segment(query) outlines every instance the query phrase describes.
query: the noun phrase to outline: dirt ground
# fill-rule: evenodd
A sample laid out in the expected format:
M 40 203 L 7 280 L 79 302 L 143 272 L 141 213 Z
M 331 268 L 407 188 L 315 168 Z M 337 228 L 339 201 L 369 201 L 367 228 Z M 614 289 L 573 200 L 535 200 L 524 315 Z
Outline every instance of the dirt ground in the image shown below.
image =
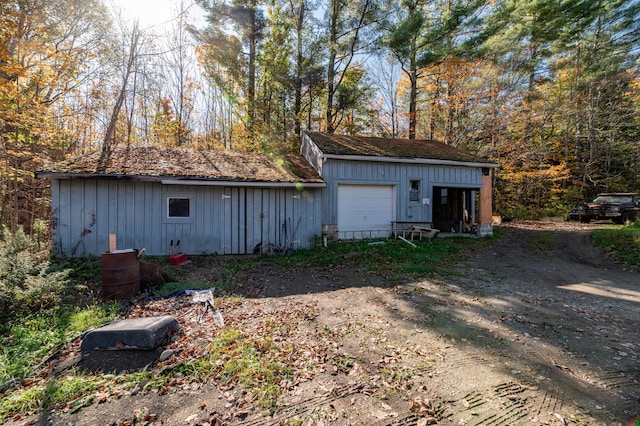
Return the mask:
M 242 290 L 247 297 L 226 302 L 216 299 L 216 307 L 225 319 L 225 327 L 241 327 L 249 332 L 264 332 L 265 318 L 280 326 L 271 330 L 273 341 L 289 345 L 294 378 L 279 384 L 284 391 L 273 413 L 268 416 L 248 390 L 236 383 L 183 381 L 161 391 L 145 389 L 144 383 L 121 392 L 112 390 L 78 412 L 62 408 L 38 417 L 13 419 L 12 424 L 93 425 L 159 424 L 168 425 L 270 425 L 274 424 L 337 425 L 568 425 L 628 425 L 640 412 L 639 330 L 640 282 L 637 271 L 613 260 L 604 251 L 591 245 L 587 234 L 598 224 L 516 222 L 502 225 L 506 237 L 466 253 L 462 264 L 452 265 L 454 273 L 411 282 L 355 268 L 283 269 L 269 265 L 246 275 Z M 182 298 L 144 300 L 131 308 L 130 316 L 171 313 L 177 316 L 185 333 L 170 345 L 176 356 L 152 364 L 153 368 L 169 367 L 181 357 L 202 355 L 207 349 L 208 338 L 220 329 L 204 310 Z M 67 348 L 66 363 L 51 367 L 62 371 L 71 364 L 98 369 L 105 359 L 91 360 L 71 348 Z M 142 353 L 129 352 L 128 370 L 143 368 L 160 355 L 161 350 Z M 192 273 L 206 274 L 210 272 L 192 269 Z

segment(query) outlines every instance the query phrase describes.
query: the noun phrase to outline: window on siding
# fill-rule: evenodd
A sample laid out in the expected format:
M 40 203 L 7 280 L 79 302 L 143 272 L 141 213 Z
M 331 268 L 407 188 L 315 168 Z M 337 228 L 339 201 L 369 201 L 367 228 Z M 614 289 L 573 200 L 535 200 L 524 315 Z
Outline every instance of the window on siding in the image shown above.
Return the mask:
M 440 193 L 441 197 L 441 204 L 445 205 L 448 204 L 448 189 L 446 188 L 442 188 Z
M 188 198 L 168 197 L 168 218 L 190 218 L 190 199 Z
M 420 191 L 421 181 L 419 180 L 410 180 L 409 197 L 409 201 L 412 202 L 419 202 L 420 200 Z

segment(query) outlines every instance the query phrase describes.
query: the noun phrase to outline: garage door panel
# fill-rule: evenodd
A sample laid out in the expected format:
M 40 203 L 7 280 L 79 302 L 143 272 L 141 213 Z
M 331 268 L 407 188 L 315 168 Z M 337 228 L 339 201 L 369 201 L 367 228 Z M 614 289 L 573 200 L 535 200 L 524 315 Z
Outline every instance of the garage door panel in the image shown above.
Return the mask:
M 390 235 L 392 223 L 395 219 L 394 198 L 394 187 L 390 185 L 338 185 L 338 231 L 342 238 L 364 238 Z

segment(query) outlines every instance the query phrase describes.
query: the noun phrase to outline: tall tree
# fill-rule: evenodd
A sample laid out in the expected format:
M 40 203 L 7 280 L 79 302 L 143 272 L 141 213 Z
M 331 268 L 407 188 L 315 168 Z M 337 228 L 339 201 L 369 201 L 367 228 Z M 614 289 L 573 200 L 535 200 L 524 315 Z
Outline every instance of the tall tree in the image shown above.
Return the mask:
M 117 133 L 117 126 L 120 120 L 122 108 L 126 98 L 130 82 L 137 75 L 136 66 L 140 54 L 142 33 L 136 20 L 133 24 L 129 34 L 123 34 L 129 38 L 123 47 L 124 58 L 122 69 L 122 79 L 115 102 L 112 109 L 106 128 L 103 140 L 101 154 L 98 166 L 99 170 L 106 165 L 113 151 L 118 144 L 119 140 Z
M 319 68 L 313 64 L 313 56 L 306 51 L 310 43 L 306 41 L 309 37 L 312 20 L 310 16 L 311 9 L 307 0 L 288 0 L 289 13 L 293 21 L 294 57 L 294 74 L 293 78 L 294 98 L 293 116 L 294 122 L 294 132 L 296 140 L 300 140 L 302 125 L 304 121 L 303 112 L 303 91 L 305 84 L 305 80 L 309 82 L 308 76 L 313 73 L 313 68 Z
M 294 53 L 292 42 L 292 32 L 293 22 L 285 5 L 275 3 L 267 9 L 265 37 L 258 59 L 258 64 L 261 71 L 259 80 L 258 91 L 259 96 L 256 105 L 256 109 L 260 116 L 262 126 L 260 136 L 256 135 L 263 151 L 277 151 L 285 148 L 293 120 L 291 120 L 291 103 L 294 73 L 292 71 L 293 67 Z
M 167 39 L 168 51 L 165 58 L 166 65 L 164 68 L 170 85 L 165 89 L 171 100 L 177 121 L 175 146 L 184 146 L 188 144 L 190 137 L 190 123 L 194 107 L 194 99 L 196 91 L 195 66 L 195 57 L 192 38 L 188 32 L 187 10 L 184 0 L 180 0 L 176 13 L 176 17 L 172 22 Z
M 582 189 L 587 197 L 598 191 L 624 189 L 626 183 L 620 184 L 628 174 L 623 166 L 626 162 L 617 161 L 615 153 L 634 141 L 629 136 L 627 123 L 633 123 L 634 108 L 625 95 L 631 91 L 632 75 L 626 70 L 633 69 L 640 54 L 637 47 L 640 40 L 640 23 L 637 18 L 640 13 L 640 3 L 619 0 L 608 2 L 597 2 L 589 13 L 595 17 L 590 25 L 581 28 L 580 37 L 576 38 L 573 63 L 580 66 L 579 78 L 576 83 L 576 98 L 578 102 L 575 109 L 576 152 L 580 166 Z
M 373 65 L 370 76 L 375 85 L 376 91 L 378 98 L 378 128 L 377 133 L 388 137 L 395 138 L 400 137 L 399 100 L 399 92 L 400 76 L 401 70 L 391 56 L 384 58 L 378 58 L 377 62 Z
M 336 129 L 342 112 L 340 105 L 336 103 L 336 97 L 345 79 L 349 72 L 357 55 L 374 43 L 369 34 L 374 31 L 373 25 L 378 19 L 380 10 L 378 2 L 374 0 L 360 0 L 356 1 L 344 0 L 329 0 L 328 10 L 326 18 L 327 24 L 326 38 L 328 45 L 326 104 L 326 132 L 333 133 Z
M 465 54 L 486 37 L 480 26 L 481 8 L 485 2 L 477 0 L 403 0 L 386 23 L 388 33 L 383 42 L 398 62 L 409 81 L 410 86 L 409 101 L 409 125 L 408 136 L 411 140 L 416 138 L 419 86 L 419 80 L 423 74 L 425 67 L 439 64 L 448 57 Z
M 244 105 L 247 128 L 250 133 L 255 119 L 255 114 L 257 59 L 258 49 L 264 27 L 264 19 L 261 5 L 255 0 L 233 0 L 229 2 L 213 0 L 195 0 L 207 13 L 207 28 L 193 31 L 202 45 L 202 61 L 208 74 L 228 95 L 237 98 L 237 88 L 245 99 L 238 99 Z
M 68 112 L 62 105 L 66 98 L 76 90 L 94 70 L 94 55 L 104 50 L 100 47 L 108 38 L 106 31 L 108 20 L 104 7 L 97 1 L 72 0 L 67 2 L 45 1 L 28 2 L 13 0 L 0 1 L 0 26 L 3 30 L 3 36 L 0 40 L 0 165 L 0 221 L 14 228 L 19 224 L 29 228 L 35 217 L 42 216 L 43 182 L 33 180 L 32 171 L 40 167 L 43 159 L 60 157 L 73 135 L 64 136 L 69 129 L 58 114 Z

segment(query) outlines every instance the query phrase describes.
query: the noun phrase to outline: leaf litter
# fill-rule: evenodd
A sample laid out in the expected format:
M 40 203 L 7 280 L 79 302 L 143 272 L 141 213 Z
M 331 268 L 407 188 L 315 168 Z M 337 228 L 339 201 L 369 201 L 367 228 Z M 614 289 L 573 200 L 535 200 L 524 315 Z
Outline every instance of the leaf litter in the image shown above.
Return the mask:
M 535 295 L 530 284 L 519 284 L 518 276 L 496 279 L 491 265 L 473 264 L 475 282 L 449 277 L 388 285 L 384 276 L 355 269 L 349 273 L 339 270 L 345 285 L 337 285 L 330 269 L 283 271 L 269 269 L 261 279 L 255 272 L 250 298 L 217 296 L 214 306 L 206 300 L 195 303 L 190 295 L 142 298 L 126 306 L 124 318 L 171 315 L 177 319 L 182 330 L 163 346 L 164 358 L 157 357 L 132 372 L 150 372 L 150 377 L 131 386 L 102 367 L 88 372 L 106 380 L 99 390 L 53 411 L 62 423 L 70 414 L 82 426 L 81 415 L 91 416 L 96 407 L 114 405 L 119 401 L 185 397 L 194 401 L 173 414 L 158 408 L 121 411 L 112 424 L 272 425 L 369 424 L 381 425 L 472 424 L 492 421 L 497 424 L 613 424 L 633 415 L 633 403 L 624 402 L 626 408 L 612 407 L 612 401 L 629 401 L 638 377 L 623 364 L 637 361 L 637 344 L 629 339 L 627 319 L 612 321 L 610 313 L 579 294 L 550 292 Z M 78 362 L 79 341 L 74 341 L 62 350 L 33 384 L 65 375 L 67 370 L 88 365 Z M 593 406 L 557 396 L 565 380 L 574 386 L 591 385 L 600 398 Z M 595 350 L 609 355 L 606 364 L 572 343 L 587 344 L 589 337 L 608 340 Z M 303 291 L 276 296 L 272 294 L 293 283 Z M 534 313 L 553 305 L 557 311 L 542 318 Z M 349 286 L 344 274 L 355 282 L 367 281 L 367 286 Z M 502 283 L 510 292 L 491 294 Z M 312 287 L 325 280 L 332 283 L 323 289 Z M 168 378 L 162 383 L 153 382 L 160 374 Z M 421 307 L 411 312 L 407 312 L 408 305 Z M 545 254 L 545 268 L 551 262 Z M 553 347 L 551 338 L 561 342 Z M 565 323 L 552 321 L 557 316 Z

